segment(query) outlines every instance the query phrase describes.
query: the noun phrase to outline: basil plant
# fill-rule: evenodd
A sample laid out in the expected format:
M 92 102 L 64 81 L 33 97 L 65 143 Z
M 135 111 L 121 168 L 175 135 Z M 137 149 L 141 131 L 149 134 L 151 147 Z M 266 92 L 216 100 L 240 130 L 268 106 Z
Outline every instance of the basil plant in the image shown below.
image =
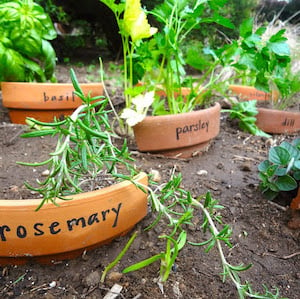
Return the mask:
M 55 82 L 54 70 L 56 63 L 56 54 L 49 41 L 56 38 L 56 32 L 51 20 L 42 7 L 31 0 L 24 0 L 6 1 L 0 0 L 0 81 L 39 82 L 45 82 L 49 80 Z

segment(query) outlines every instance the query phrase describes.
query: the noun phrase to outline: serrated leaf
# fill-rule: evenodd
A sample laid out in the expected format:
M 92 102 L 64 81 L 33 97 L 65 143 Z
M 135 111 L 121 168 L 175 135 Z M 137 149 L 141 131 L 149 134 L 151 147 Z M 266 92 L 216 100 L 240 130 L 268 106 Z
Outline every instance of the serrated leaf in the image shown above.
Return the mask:
M 269 50 L 270 50 L 277 55 L 282 56 L 290 56 L 290 49 L 287 43 L 285 42 L 271 42 L 273 43 L 268 43 L 268 46 Z
M 231 20 L 222 16 L 217 13 L 214 13 L 213 17 L 213 21 L 218 24 L 225 27 L 230 29 L 234 29 L 235 28 L 234 24 L 230 21 Z

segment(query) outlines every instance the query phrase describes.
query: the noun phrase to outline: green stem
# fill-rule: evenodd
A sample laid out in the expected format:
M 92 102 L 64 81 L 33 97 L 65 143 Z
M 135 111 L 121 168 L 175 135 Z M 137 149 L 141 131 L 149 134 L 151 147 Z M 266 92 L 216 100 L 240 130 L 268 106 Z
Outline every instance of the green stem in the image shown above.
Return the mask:
M 118 255 L 114 261 L 112 262 L 107 266 L 105 268 L 102 274 L 101 279 L 101 283 L 104 283 L 104 281 L 108 272 L 109 271 L 119 262 L 128 250 L 133 242 L 137 236 L 137 230 L 131 237 L 125 246 L 122 250 Z

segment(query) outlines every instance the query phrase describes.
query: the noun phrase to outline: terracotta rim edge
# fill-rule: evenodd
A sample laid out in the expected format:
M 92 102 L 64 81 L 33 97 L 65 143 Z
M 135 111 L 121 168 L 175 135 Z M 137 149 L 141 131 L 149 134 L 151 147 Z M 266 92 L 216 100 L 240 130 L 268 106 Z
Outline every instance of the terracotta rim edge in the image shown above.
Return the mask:
M 71 201 L 59 201 L 59 207 L 49 203 L 36 212 L 35 209 L 40 201 L 39 199 L 23 200 L 0 200 L 0 216 L 1 220 L 0 233 L 0 264 L 22 264 L 32 260 L 43 263 L 49 263 L 52 259 L 59 260 L 72 258 L 81 254 L 84 250 L 88 250 L 109 242 L 113 239 L 126 233 L 147 214 L 147 194 L 128 180 L 102 189 L 75 195 Z M 146 173 L 141 173 L 134 179 L 145 185 L 149 184 Z

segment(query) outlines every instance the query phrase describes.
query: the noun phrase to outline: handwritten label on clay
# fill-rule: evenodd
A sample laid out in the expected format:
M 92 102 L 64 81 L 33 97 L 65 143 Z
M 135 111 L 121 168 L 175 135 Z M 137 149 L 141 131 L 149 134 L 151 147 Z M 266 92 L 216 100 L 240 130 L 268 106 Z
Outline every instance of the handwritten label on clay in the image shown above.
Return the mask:
M 54 102 L 63 101 L 70 101 L 74 102 L 75 100 L 75 93 L 73 92 L 70 94 L 67 93 L 63 95 L 47 95 L 46 92 L 43 92 L 43 102 L 47 102 L 50 101 Z
M 122 207 L 122 203 L 120 203 L 115 207 L 88 215 L 90 216 L 80 217 L 76 217 L 67 219 L 63 222 L 55 221 L 46 224 L 41 222 L 37 222 L 33 223 L 31 227 L 27 227 L 21 223 L 16 227 L 13 228 L 8 225 L 4 224 L 0 226 L 0 241 L 4 242 L 9 240 L 10 236 L 17 237 L 21 239 L 25 239 L 30 236 L 30 237 L 34 236 L 37 237 L 45 235 L 55 235 L 68 232 L 71 233 L 75 231 L 82 230 L 86 227 L 100 224 L 106 221 L 108 221 L 108 217 L 110 217 L 109 221 L 113 220 L 112 221 L 112 228 L 117 227 L 120 211 Z
M 249 97 L 252 98 L 260 100 L 269 100 L 271 99 L 271 95 L 264 92 L 258 91 L 254 91 L 256 92 L 251 92 L 249 93 Z
M 181 137 L 185 134 L 198 131 L 204 131 L 208 132 L 209 125 L 209 121 L 203 121 L 199 120 L 198 123 L 187 125 L 185 125 L 181 127 L 176 127 L 176 140 L 180 140 Z
M 282 126 L 293 127 L 294 127 L 295 123 L 295 119 L 290 119 L 286 118 L 284 121 L 283 123 L 282 121 Z

